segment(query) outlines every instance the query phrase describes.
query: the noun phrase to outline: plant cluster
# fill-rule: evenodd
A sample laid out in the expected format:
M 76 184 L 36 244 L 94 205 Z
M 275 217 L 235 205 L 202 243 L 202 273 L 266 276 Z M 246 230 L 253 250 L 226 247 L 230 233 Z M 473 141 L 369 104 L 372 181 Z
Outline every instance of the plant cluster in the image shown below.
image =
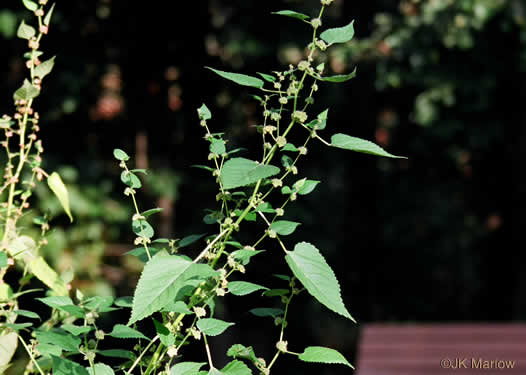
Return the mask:
M 343 27 L 326 29 L 321 34 L 323 11 L 333 0 L 321 0 L 321 10 L 316 18 L 288 10 L 274 13 L 300 20 L 312 27 L 312 36 L 304 60 L 287 69 L 256 77 L 209 68 L 214 73 L 234 83 L 259 90 L 262 94 L 253 96 L 262 107 L 262 124 L 258 127 L 262 144 L 260 160 L 234 156 L 243 149 L 229 150 L 223 133 L 210 131 L 212 113 L 204 103 L 197 111 L 209 147 L 209 165 L 200 167 L 210 172 L 218 185 L 217 208 L 209 211 L 203 220 L 217 226 L 217 233 L 208 236 L 192 235 L 179 239 L 157 238 L 149 220 L 160 208 L 140 210 L 136 191 L 143 186 L 138 174 L 146 174 L 146 170 L 130 168 L 130 158 L 124 150 L 114 149 L 114 156 L 119 163 L 125 196 L 130 197 L 135 211 L 131 223 L 136 248 L 129 253 L 145 263 L 133 297 L 85 297 L 80 289 L 72 293 L 68 283 L 53 270 L 39 254 L 39 249 L 45 245 L 49 224 L 46 217 L 35 218 L 35 224 L 40 226 L 41 236 L 35 240 L 18 224 L 36 182 L 45 178 L 72 221 L 67 190 L 58 173 L 47 174 L 41 167 L 43 148 L 37 136 L 39 130 L 38 115 L 33 109 L 33 101 L 41 92 L 42 80 L 53 68 L 54 57 L 41 62 L 40 40 L 48 31 L 53 7 L 47 8 L 47 0 L 23 0 L 24 5 L 36 15 L 39 31 L 22 21 L 17 36 L 27 40 L 30 51 L 25 55 L 30 76 L 14 94 L 16 115 L 4 116 L 0 124 L 5 134 L 4 148 L 7 156 L 2 194 L 2 237 L 0 263 L 2 278 L 14 265 L 23 270 L 15 292 L 4 280 L 0 285 L 0 341 L 2 370 L 7 369 L 19 342 L 29 357 L 24 373 L 95 375 L 123 374 L 226 375 L 270 374 L 280 356 L 291 355 L 302 361 L 352 366 L 339 352 L 331 348 L 316 346 L 299 347 L 299 351 L 289 350 L 289 340 L 294 348 L 301 345 L 285 335 L 295 295 L 306 292 L 337 314 L 354 321 L 343 302 L 338 281 L 319 250 L 313 244 L 303 241 L 291 246 L 286 239 L 301 223 L 286 220 L 289 204 L 312 192 L 320 182 L 300 176 L 298 161 L 307 154 L 310 142 L 319 141 L 328 146 L 386 157 L 396 157 L 371 142 L 343 134 L 333 134 L 329 141 L 321 137 L 328 123 L 328 108 L 312 118 L 309 114 L 319 83 L 344 82 L 354 77 L 355 71 L 344 75 L 326 76 L 324 63 L 318 61 L 330 45 L 349 42 L 354 36 L 353 22 Z M 223 334 L 235 323 L 219 319 L 215 313 L 216 301 L 226 295 L 244 296 L 256 292 L 279 299 L 282 308 L 256 308 L 249 311 L 257 317 L 271 317 L 277 326 L 275 355 L 271 358 L 259 358 L 252 346 L 237 344 L 225 350 L 231 361 L 219 370 L 211 354 L 209 338 Z M 290 270 L 290 275 L 274 275 L 283 282 L 283 288 L 271 289 L 242 279 L 254 262 L 266 255 L 283 257 Z M 43 314 L 21 309 L 18 299 L 21 295 L 36 291 L 24 288 L 34 276 L 47 286 L 47 296 L 36 299 L 51 309 L 51 314 L 36 328 L 34 323 L 44 319 Z M 101 329 L 97 318 L 112 311 L 127 315 L 130 310 L 128 324 L 115 324 L 109 333 Z M 247 225 L 261 226 L 261 236 L 251 244 L 238 242 L 238 233 Z M 189 362 L 184 360 L 186 346 L 192 343 L 201 344 L 207 362 Z M 127 349 L 104 346 L 106 337 L 134 341 L 136 345 Z M 292 131 L 305 134 L 300 146 L 290 142 Z M 194 258 L 189 257 L 189 248 L 198 248 L 204 239 L 205 245 Z M 147 337 L 148 327 L 156 330 L 153 337 Z

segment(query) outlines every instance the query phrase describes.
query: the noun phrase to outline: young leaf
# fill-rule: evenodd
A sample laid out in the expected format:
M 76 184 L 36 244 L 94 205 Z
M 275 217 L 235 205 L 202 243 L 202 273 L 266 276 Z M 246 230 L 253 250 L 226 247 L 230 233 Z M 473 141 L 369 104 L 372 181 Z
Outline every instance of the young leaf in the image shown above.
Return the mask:
M 182 362 L 173 366 L 170 370 L 170 375 L 196 375 L 201 368 L 203 366 L 207 363 L 204 362 L 200 363 L 194 362 Z
M 268 288 L 255 284 L 249 282 L 241 281 L 232 281 L 228 283 L 228 290 L 233 294 L 238 296 L 242 296 L 247 295 L 254 292 L 258 290 L 268 290 Z
M 154 324 L 156 329 L 156 331 L 159 336 L 161 343 L 167 347 L 169 347 L 175 344 L 175 337 L 165 325 L 155 319 L 153 319 Z
M 295 245 L 294 251 L 289 251 L 285 257 L 287 263 L 294 274 L 313 297 L 314 297 L 321 303 L 331 310 L 355 322 L 354 318 L 350 315 L 342 301 L 339 284 L 332 270 L 320 253 L 318 249 L 311 244 L 306 242 L 301 242 Z
M 306 20 L 310 18 L 309 16 L 304 14 L 289 10 L 280 10 L 282 11 L 272 12 L 272 14 L 273 14 L 285 16 L 294 18 L 302 20 Z
M 175 301 L 177 302 L 172 302 L 166 305 L 162 310 L 163 311 L 174 312 L 180 314 L 184 314 L 188 315 L 193 313 L 192 311 L 188 309 L 187 305 L 182 301 Z
M 3 323 L 4 326 L 13 330 L 14 331 L 18 332 L 20 330 L 29 327 L 33 325 L 33 323 Z
M 121 181 L 128 186 L 134 189 L 142 188 L 142 184 L 140 180 L 137 175 L 130 171 L 123 170 L 121 174 Z
M 53 56 L 53 57 L 47 60 L 42 62 L 34 68 L 34 75 L 42 79 L 52 71 L 54 64 L 55 56 Z
M 339 133 L 335 134 L 331 138 L 331 145 L 335 147 L 373 155 L 394 158 L 407 158 L 400 156 L 392 155 L 384 150 L 379 146 L 369 141 L 354 137 L 344 134 Z
M 293 233 L 297 227 L 297 226 L 301 224 L 301 223 L 289 221 L 283 221 L 285 220 L 281 221 L 276 221 L 272 223 L 269 229 L 274 230 L 277 234 L 282 235 L 289 235 Z
M 68 295 L 69 291 L 65 282 L 61 278 L 55 271 L 54 269 L 50 267 L 43 257 L 39 256 L 35 258 L 28 262 L 28 266 L 32 273 L 41 281 L 49 287 L 59 295 L 62 296 Z
M 187 236 L 181 239 L 177 244 L 179 248 L 185 247 L 190 245 L 194 243 L 207 234 L 205 233 L 201 234 L 195 234 Z
M 281 296 L 288 295 L 290 292 L 290 290 L 286 289 L 271 289 L 264 292 L 263 295 L 267 297 Z
M 120 149 L 116 149 L 118 148 L 114 149 L 113 154 L 116 159 L 120 161 L 128 161 L 130 157 L 129 157 L 127 153 Z
M 80 365 L 73 361 L 52 355 L 52 360 L 53 364 L 52 371 L 53 375 L 90 375 L 86 369 Z
M 356 67 L 351 73 L 342 75 L 338 75 L 326 77 L 322 77 L 321 79 L 322 81 L 338 83 L 344 82 L 356 77 Z
M 349 24 L 343 27 L 328 29 L 321 33 L 319 37 L 329 44 L 338 43 L 344 43 L 349 41 L 353 38 L 354 34 L 354 29 L 353 25 L 354 21 L 351 21 Z
M 110 349 L 106 350 L 98 350 L 96 353 L 106 357 L 119 358 L 134 360 L 136 357 L 134 353 L 130 351 L 119 349 Z
M 198 320 L 197 325 L 200 331 L 209 336 L 216 336 L 221 334 L 229 327 L 235 324 L 235 323 L 228 322 L 217 319 L 211 318 L 205 318 Z
M 226 190 L 249 185 L 255 183 L 261 179 L 275 175 L 279 173 L 279 168 L 271 165 L 264 165 L 248 159 L 242 158 L 234 158 L 227 161 L 222 168 L 220 177 L 224 188 Z
M 114 303 L 117 306 L 122 307 L 126 307 L 130 308 L 132 307 L 133 299 L 131 296 L 124 296 L 116 299 Z
M 346 360 L 344 356 L 337 351 L 330 348 L 315 346 L 305 348 L 304 352 L 299 355 L 299 359 L 306 362 L 311 362 L 333 364 L 343 364 L 354 369 L 354 367 Z
M 40 90 L 29 82 L 29 80 L 25 79 L 23 85 L 17 90 L 15 92 L 13 96 L 15 100 L 27 100 L 25 101 L 32 99 L 36 97 L 40 94 Z
M 78 336 L 82 334 L 90 332 L 93 328 L 92 326 L 79 326 L 72 324 L 64 324 L 59 328 L 61 328 L 69 332 L 75 336 Z
M 220 373 L 224 375 L 252 375 L 252 371 L 250 370 L 246 364 L 238 360 L 233 360 L 224 367 L 221 369 Z
M 276 81 L 276 78 L 274 76 L 258 72 L 257 74 L 259 75 L 265 80 L 272 83 Z
M 36 30 L 31 26 L 24 23 L 26 22 L 22 21 L 17 31 L 17 36 L 20 38 L 29 40 L 31 38 L 36 35 Z
M 306 125 L 309 127 L 317 130 L 321 130 L 325 129 L 328 115 L 328 110 L 330 109 L 326 109 L 326 110 L 322 112 L 318 115 L 316 119 L 312 120 L 311 122 Z
M 93 369 L 89 368 L 87 368 L 89 375 L 113 375 L 115 374 L 112 368 L 107 365 L 99 363 L 95 364 Z
M 227 72 L 219 70 L 214 69 L 209 67 L 205 67 L 207 68 L 224 78 L 232 81 L 240 85 L 258 88 L 263 88 L 264 82 L 257 78 L 243 74 Z
M 25 7 L 29 10 L 33 12 L 37 10 L 38 8 L 38 4 L 30 0 L 22 0 Z
M 204 264 L 194 264 L 190 261 L 180 256 L 169 256 L 157 255 L 150 260 L 145 266 L 137 285 L 134 296 L 131 316 L 128 325 L 129 325 L 148 316 L 161 309 L 174 300 L 179 290 L 186 285 L 187 280 L 191 278 L 203 280 L 215 275 L 215 271 L 210 267 Z
M 244 265 L 246 266 L 250 262 L 250 258 L 260 253 L 264 252 L 264 250 L 255 250 L 257 251 L 245 249 L 241 249 L 235 251 L 231 254 L 235 259 L 239 261 Z
M 73 336 L 68 333 L 60 331 L 36 331 L 36 337 L 39 343 L 56 345 L 65 351 L 72 352 L 78 352 L 78 349 L 81 342 L 81 339 Z
M 205 104 L 203 103 L 201 107 L 199 108 L 198 109 L 198 114 L 200 119 L 203 120 L 208 120 L 212 118 L 212 116 L 211 112 Z
M 113 328 L 112 332 L 108 334 L 110 335 L 109 336 L 117 338 L 128 339 L 134 338 L 138 339 L 139 338 L 144 339 L 149 341 L 150 339 L 144 335 L 140 332 L 130 327 L 120 324 L 116 324 Z
M 226 153 L 225 141 L 221 139 L 212 139 L 209 149 L 211 153 L 214 153 L 220 155 Z
M 140 237 L 152 238 L 154 235 L 154 230 L 152 226 L 145 220 L 134 220 L 132 223 L 132 229 L 135 234 Z
M 276 317 L 281 316 L 285 313 L 282 309 L 274 308 L 255 308 L 248 311 L 251 313 L 256 316 L 261 317 Z
M 150 209 L 141 213 L 141 215 L 147 218 L 153 214 L 158 213 L 163 211 L 163 208 L 152 208 L 154 209 Z
M 73 222 L 73 218 L 70 209 L 68 191 L 60 176 L 57 172 L 53 172 L 47 179 L 48 185 L 53 192 L 59 200 L 64 210 L 70 219 L 71 222 Z
M 27 318 L 41 319 L 39 315 L 36 313 L 32 311 L 24 310 L 14 310 L 13 313 L 18 315 L 20 316 L 29 317 Z
M 309 180 L 305 180 L 303 184 L 302 183 L 300 188 L 298 185 L 297 187 L 295 182 L 294 186 L 293 186 L 297 193 L 301 195 L 306 195 L 312 192 L 320 182 L 321 181 Z
M 234 344 L 227 352 L 227 356 L 233 357 L 234 359 L 239 358 L 248 360 L 252 362 L 257 362 L 257 358 L 252 347 L 245 347 L 244 345 L 238 344 Z
M 285 151 L 290 151 L 295 152 L 299 151 L 293 144 L 289 143 L 287 143 L 283 148 L 282 150 Z M 315 119 L 314 121 L 316 121 Z M 310 125 L 309 123 L 308 125 Z
M 47 12 L 43 20 L 43 24 L 48 27 L 54 10 L 55 4 L 54 2 Z
M 274 210 L 269 202 L 264 202 L 256 207 L 255 211 L 257 212 L 270 213 L 275 213 L 275 210 Z

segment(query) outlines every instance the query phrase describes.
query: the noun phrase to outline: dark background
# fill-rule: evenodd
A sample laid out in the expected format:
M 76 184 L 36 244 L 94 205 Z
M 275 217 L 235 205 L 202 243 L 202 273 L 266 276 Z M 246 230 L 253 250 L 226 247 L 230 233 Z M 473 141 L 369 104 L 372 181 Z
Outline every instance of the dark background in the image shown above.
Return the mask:
M 292 305 L 288 332 L 289 350 L 301 352 L 304 345 L 329 345 L 353 359 L 361 324 L 369 322 L 504 322 L 526 320 L 526 287 L 525 258 L 521 235 L 524 229 L 523 209 L 526 105 L 526 8 L 520 0 L 339 1 L 329 7 L 322 27 L 342 26 L 355 19 L 356 37 L 351 43 L 333 47 L 327 55 L 329 71 L 340 75 L 358 67 L 358 77 L 342 85 L 324 84 L 316 95 L 312 115 L 330 106 L 326 135 L 342 132 L 374 141 L 392 153 L 409 157 L 389 160 L 312 145 L 299 174 L 324 183 L 286 212 L 288 219 L 304 223 L 286 243 L 304 240 L 317 245 L 333 268 L 342 286 L 343 299 L 359 325 L 343 320 L 303 293 Z M 209 124 L 213 132 L 225 131 L 231 148 L 247 147 L 246 158 L 257 154 L 259 139 L 252 126 L 261 120 L 260 108 L 249 95 L 255 92 L 220 79 L 203 66 L 251 74 L 287 68 L 288 63 L 296 63 L 311 35 L 310 26 L 293 19 L 271 15 L 272 10 L 293 9 L 311 15 L 317 14 L 319 1 L 229 1 L 213 0 L 154 2 L 68 0 L 58 1 L 49 34 L 42 41 L 43 58 L 58 55 L 53 73 L 44 79 L 43 92 L 34 105 L 41 115 L 46 170 L 59 170 L 71 189 L 75 227 L 71 227 L 46 188 L 39 189 L 38 209 L 57 215 L 46 255 L 60 271 L 76 270 L 74 285 L 87 293 L 130 295 L 141 267 L 123 253 L 133 247 L 129 221 L 132 205 L 122 194 L 118 168 L 111 154 L 114 147 L 122 148 L 151 171 L 141 194 L 141 208 L 165 207 L 158 225 L 160 235 L 178 238 L 194 233 L 214 233 L 215 227 L 203 224 L 204 208 L 215 208 L 215 183 L 206 172 L 189 166 L 207 163 L 207 146 L 195 111 L 204 101 L 214 114 Z M 257 354 L 269 358 L 279 333 L 271 320 L 251 317 L 246 310 L 266 304 L 257 297 L 227 298 L 217 311 L 226 320 L 239 321 L 230 337 L 212 343 L 219 363 L 229 345 L 238 342 L 254 346 Z M 0 7 L 0 113 L 12 113 L 12 93 L 23 82 L 25 42 L 12 35 L 20 19 L 31 19 L 19 1 L 12 1 Z M 247 269 L 246 280 L 276 287 L 281 284 L 270 274 L 288 272 L 279 249 L 274 242 L 266 242 L 267 254 Z M 290 367 L 304 372 L 314 367 L 285 359 L 275 369 L 284 373 Z M 343 368 L 315 369 L 324 375 L 348 373 Z

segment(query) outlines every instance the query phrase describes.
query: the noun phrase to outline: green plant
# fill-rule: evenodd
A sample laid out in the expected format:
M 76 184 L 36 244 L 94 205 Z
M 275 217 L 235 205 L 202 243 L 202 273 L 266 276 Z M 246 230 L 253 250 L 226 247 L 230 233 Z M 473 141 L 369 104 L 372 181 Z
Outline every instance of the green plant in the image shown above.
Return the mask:
M 36 139 L 38 116 L 31 111 L 33 100 L 40 92 L 41 78 L 52 70 L 53 58 L 38 65 L 40 37 L 47 32 L 52 8 L 44 15 L 45 0 L 39 6 L 31 0 L 23 0 L 25 6 L 36 13 L 41 34 L 22 22 L 17 35 L 29 40 L 28 66 L 31 78 L 14 95 L 19 115 L 1 120 L 6 134 L 7 165 L 4 190 L 8 191 L 5 205 L 1 262 L 2 277 L 15 262 L 25 268 L 16 293 L 5 283 L 1 284 L 0 305 L 4 320 L 1 325 L 1 365 L 7 368 L 19 340 L 30 358 L 24 373 L 83 374 L 114 375 L 116 369 L 124 374 L 182 374 L 239 375 L 252 374 L 251 367 L 263 374 L 269 374 L 280 356 L 286 354 L 296 356 L 302 361 L 353 366 L 338 352 L 331 348 L 309 346 L 296 353 L 290 350 L 285 335 L 291 303 L 296 295 L 306 291 L 329 309 L 346 318 L 354 320 L 342 301 L 339 284 L 332 270 L 316 247 L 308 242 L 299 242 L 291 249 L 284 237 L 292 234 L 300 223 L 282 219 L 289 204 L 312 192 L 321 181 L 293 177 L 299 174 L 298 162 L 312 140 L 317 140 L 328 146 L 386 157 L 398 158 L 371 142 L 343 134 L 334 134 L 329 142 L 317 134 L 325 129 L 328 121 L 328 108 L 311 120 L 308 115 L 319 82 L 344 82 L 354 77 L 355 73 L 326 77 L 324 63 L 313 65 L 332 44 L 349 42 L 354 36 L 353 22 L 343 27 L 324 30 L 318 35 L 324 10 L 333 0 L 321 0 L 322 6 L 316 19 L 287 9 L 274 14 L 300 19 L 313 28 L 312 41 L 307 47 L 307 57 L 296 66 L 269 74 L 258 73 L 261 78 L 207 68 L 229 81 L 262 91 L 262 96 L 253 96 L 261 104 L 263 124 L 258 127 L 262 141 L 260 161 L 232 156 L 243 149 L 228 150 L 222 133 L 211 132 L 208 123 L 213 117 L 205 103 L 197 111 L 209 145 L 211 166 L 198 166 L 212 173 L 217 182 L 219 207 L 208 212 L 203 221 L 217 226 L 217 233 L 203 238 L 206 244 L 193 259 L 183 253 L 189 246 L 197 247 L 204 235 L 192 235 L 179 239 L 157 238 L 148 218 L 162 209 L 141 210 L 135 193 L 143 186 L 138 174 L 147 174 L 143 169 L 130 169 L 126 152 L 115 148 L 114 155 L 122 169 L 121 180 L 126 186 L 123 194 L 130 197 L 135 211 L 131 221 L 137 248 L 129 252 L 145 263 L 133 297 L 86 297 L 77 289 L 73 300 L 69 295 L 68 286 L 37 252 L 44 243 L 49 223 L 40 217 L 35 222 L 42 228 L 39 243 L 23 233 L 17 224 L 33 188 L 33 180 L 47 175 L 40 167 L 42 148 Z M 280 300 L 283 308 L 255 308 L 250 312 L 257 317 L 272 317 L 277 327 L 275 356 L 266 359 L 258 357 L 251 346 L 235 344 L 225 352 L 232 360 L 220 370 L 215 367 L 207 337 L 220 335 L 234 324 L 215 317 L 216 300 L 227 294 L 243 296 L 257 291 Z M 275 276 L 283 283 L 283 288 L 271 289 L 248 281 L 232 279 L 242 275 L 263 253 L 283 257 L 292 274 Z M 36 329 L 31 322 L 17 323 L 16 318 L 41 319 L 37 312 L 19 309 L 18 297 L 33 290 L 22 290 L 33 275 L 49 287 L 48 296 L 37 299 L 52 309 L 51 315 Z M 110 333 L 102 331 L 97 319 L 100 315 L 122 309 L 132 309 L 127 324 L 115 324 Z M 47 176 L 48 183 L 72 221 L 67 190 L 57 173 Z M 193 341 L 203 343 L 207 362 L 183 362 L 185 346 Z M 262 227 L 260 237 L 250 243 L 240 243 L 237 233 L 247 225 Z M 107 344 L 107 338 L 134 340 L 135 346 L 125 349 Z M 14 134 L 19 135 L 21 152 L 10 152 L 9 138 Z M 305 133 L 301 146 L 294 145 L 290 140 L 294 129 Z M 30 167 L 29 179 L 22 179 L 22 189 L 17 188 L 25 165 Z M 147 336 L 148 327 L 156 329 L 153 339 Z M 35 133 L 25 134 L 30 122 Z M 114 369 L 103 361 L 110 356 Z M 260 247 L 267 238 L 268 252 Z M 29 329 L 32 339 L 24 338 Z M 279 159 L 281 168 L 273 164 Z M 37 153 L 30 153 L 34 144 Z

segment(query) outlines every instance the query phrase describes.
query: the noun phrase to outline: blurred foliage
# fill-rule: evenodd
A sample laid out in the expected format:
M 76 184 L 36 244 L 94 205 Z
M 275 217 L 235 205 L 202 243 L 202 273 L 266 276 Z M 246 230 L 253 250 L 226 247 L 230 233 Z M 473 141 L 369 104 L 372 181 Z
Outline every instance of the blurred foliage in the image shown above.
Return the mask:
M 355 18 L 357 39 L 325 56 L 330 71 L 340 74 L 358 67 L 358 77 L 343 87 L 323 92 L 315 106 L 321 111 L 331 104 L 328 127 L 334 132 L 340 131 L 376 141 L 393 153 L 410 156 L 408 161 L 378 160 L 362 155 L 322 153 L 314 146 L 304 171 L 307 176 L 325 176 L 319 190 L 289 214 L 305 223 L 296 232 L 324 249 L 343 285 L 344 298 L 359 321 L 525 320 L 526 316 L 526 276 L 522 269 L 526 259 L 519 246 L 523 220 L 519 213 L 525 189 L 520 177 L 526 146 L 524 136 L 526 78 L 526 5 L 520 0 L 418 0 L 353 2 L 338 0 L 329 10 L 325 27 L 341 26 Z M 145 204 L 171 207 L 173 211 L 165 217 L 164 232 L 175 237 L 208 231 L 201 219 L 215 202 L 213 181 L 202 171 L 188 166 L 202 163 L 207 147 L 202 140 L 195 109 L 204 101 L 213 107 L 218 130 L 227 127 L 232 149 L 254 138 L 258 104 L 247 95 L 251 91 L 228 85 L 204 70 L 204 65 L 241 73 L 265 72 L 301 59 L 305 26 L 269 13 L 288 8 L 312 15 L 318 0 L 260 2 L 209 0 L 183 5 L 176 1 L 159 7 L 119 0 L 71 1 L 59 3 L 46 50 L 58 55 L 46 97 L 39 98 L 44 144 L 50 169 L 69 164 L 63 175 L 72 191 L 72 208 L 78 224 L 70 228 L 61 217 L 55 219 L 47 254 L 63 272 L 82 264 L 77 273 L 78 285 L 102 293 L 124 294 L 134 279 L 118 278 L 136 266 L 118 255 L 129 249 L 110 245 L 130 242 L 131 232 L 125 223 L 131 207 L 115 198 L 119 175 L 110 151 L 116 147 L 136 151 L 135 159 L 153 170 Z M 12 93 L 21 81 L 21 49 L 13 33 L 24 12 L 14 1 L 0 8 L 0 46 L 6 58 L 0 61 L 0 112 L 5 113 Z M 306 298 L 293 309 L 311 309 L 320 316 L 319 325 L 304 329 L 306 321 L 291 326 L 292 334 L 346 351 L 353 350 L 358 331 L 345 332 L 339 322 Z M 58 203 L 39 188 L 41 211 L 58 214 Z M 248 297 L 246 306 L 218 305 L 218 312 L 241 318 L 252 301 Z M 235 328 L 236 335 L 260 335 L 263 348 L 266 344 L 265 333 Z M 140 134 L 146 136 L 147 150 L 140 148 Z M 191 17 L 191 25 L 177 18 Z

